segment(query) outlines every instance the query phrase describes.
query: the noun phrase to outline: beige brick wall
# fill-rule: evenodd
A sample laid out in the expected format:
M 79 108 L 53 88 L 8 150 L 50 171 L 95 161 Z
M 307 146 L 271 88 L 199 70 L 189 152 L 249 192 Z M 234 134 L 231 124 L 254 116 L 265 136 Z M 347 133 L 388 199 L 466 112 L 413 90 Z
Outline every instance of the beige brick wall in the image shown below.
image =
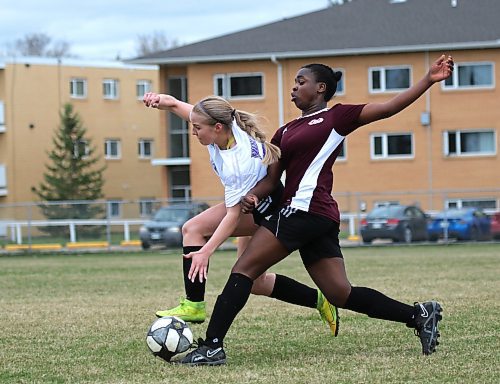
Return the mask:
M 151 80 L 154 88 L 158 87 L 159 71 L 137 66 L 103 65 L 83 61 L 80 65 L 57 65 L 51 62 L 41 64 L 38 60 L 19 59 L 17 64 L 7 63 L 4 69 L 0 69 L 0 98 L 5 101 L 6 107 L 7 131 L 0 135 L 0 160 L 8 166 L 8 195 L 0 199 L 0 203 L 19 202 L 36 200 L 36 196 L 31 192 L 31 187 L 40 183 L 48 158 L 46 152 L 52 148 L 52 137 L 60 122 L 58 114 L 62 105 L 67 102 L 72 102 L 75 111 L 79 113 L 88 135 L 102 159 L 100 165 L 106 165 L 104 191 L 106 198 L 130 200 L 146 197 L 164 197 L 162 191 L 162 168 L 152 166 L 150 160 L 138 158 L 138 139 L 154 139 L 154 158 L 162 149 L 164 144 L 160 139 L 160 116 L 146 109 L 136 95 L 136 80 Z M 104 160 L 104 141 L 107 138 L 121 139 L 121 160 Z M 71 98 L 69 92 L 69 82 L 71 78 L 85 78 L 87 82 L 87 96 L 84 100 Z M 102 95 L 102 81 L 109 78 L 119 80 L 119 98 L 115 100 L 105 100 Z
M 334 168 L 334 194 L 398 191 L 417 191 L 443 189 L 500 188 L 500 168 L 498 159 L 500 118 L 500 95 L 497 88 L 490 90 L 463 90 L 445 91 L 436 83 L 429 92 L 397 116 L 364 127 L 347 138 L 347 160 L 336 164 Z M 410 65 L 412 69 L 412 82 L 417 82 L 426 73 L 427 67 L 441 54 L 432 52 L 427 55 L 423 53 L 411 53 L 339 57 L 320 57 L 290 60 L 280 60 L 283 70 L 284 117 L 286 122 L 298 116 L 299 112 L 289 98 L 296 72 L 302 65 L 314 62 L 320 62 L 345 71 L 345 95 L 335 97 L 331 103 L 364 103 L 383 102 L 392 97 L 394 93 L 370 94 L 368 87 L 368 68 L 374 66 Z M 235 108 L 256 112 L 266 118 L 266 128 L 271 136 L 278 126 L 277 77 L 277 67 L 270 60 L 187 65 L 187 70 L 189 102 L 194 102 L 213 92 L 213 75 L 218 73 L 263 72 L 265 77 L 264 99 L 231 101 Z M 453 158 L 446 158 L 443 153 L 443 130 L 490 128 L 496 131 L 497 155 Z M 370 133 L 412 132 L 414 136 L 414 157 L 410 159 L 394 159 L 374 160 L 370 158 Z M 191 174 L 193 197 L 222 195 L 222 190 L 208 163 L 208 155 L 195 138 L 191 136 Z M 497 68 L 500 57 L 500 50 L 446 52 L 454 56 L 456 62 L 493 61 Z M 424 208 L 442 208 L 441 196 L 427 197 L 409 195 L 398 198 L 402 202 L 414 202 L 416 198 L 421 199 Z M 420 116 L 427 108 L 430 104 L 431 118 L 431 127 L 423 127 L 420 122 Z M 353 200 L 342 198 L 347 205 L 354 207 Z M 367 200 L 369 207 L 378 198 L 374 197 Z M 162 69 L 162 76 L 172 69 Z

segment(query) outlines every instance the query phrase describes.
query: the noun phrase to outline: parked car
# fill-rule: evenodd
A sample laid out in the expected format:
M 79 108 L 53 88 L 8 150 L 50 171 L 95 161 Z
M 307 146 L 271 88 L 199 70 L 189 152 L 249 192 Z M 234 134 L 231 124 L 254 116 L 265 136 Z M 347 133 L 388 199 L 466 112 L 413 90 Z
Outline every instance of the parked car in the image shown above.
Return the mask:
M 428 232 L 430 241 L 436 241 L 440 238 L 444 238 L 446 233 L 449 238 L 455 238 L 458 240 L 487 240 L 491 238 L 491 220 L 482 210 L 471 207 L 458 209 L 456 208 L 445 210 L 436 215 L 428 224 Z
M 500 239 L 500 212 L 495 212 L 491 217 L 491 233 L 492 237 L 496 239 Z
M 143 249 L 148 249 L 153 245 L 163 245 L 167 247 L 176 247 L 182 245 L 182 227 L 185 222 L 208 208 L 208 204 L 201 202 L 192 203 L 174 204 L 160 208 L 154 215 L 152 219 L 144 224 L 140 229 L 139 233 L 140 237 L 141 245 Z
M 423 241 L 427 240 L 427 223 L 428 217 L 419 207 L 411 205 L 388 205 L 373 209 L 365 218 L 361 220 L 360 230 L 362 239 L 364 243 L 369 243 L 373 240 L 378 238 L 383 239 L 391 239 L 395 242 L 402 242 L 409 243 L 420 240 Z

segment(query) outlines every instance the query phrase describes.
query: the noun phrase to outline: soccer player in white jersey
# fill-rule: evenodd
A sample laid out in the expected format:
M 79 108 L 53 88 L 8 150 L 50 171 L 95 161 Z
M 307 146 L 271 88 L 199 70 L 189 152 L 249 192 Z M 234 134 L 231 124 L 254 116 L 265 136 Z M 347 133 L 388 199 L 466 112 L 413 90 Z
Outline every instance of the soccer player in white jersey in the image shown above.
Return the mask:
M 265 140 L 265 136 L 258 125 L 256 116 L 247 112 L 234 109 L 225 99 L 214 96 L 205 98 L 194 105 L 180 101 L 170 95 L 151 93 L 146 93 L 143 99 L 146 106 L 169 111 L 192 123 L 192 134 L 197 137 L 200 143 L 208 148 L 212 167 L 224 186 L 224 202 L 213 206 L 186 222 L 182 228 L 183 242 L 183 263 L 184 283 L 186 295 L 177 307 L 156 312 L 157 317 L 176 316 L 188 322 L 202 323 L 206 318 L 205 289 L 209 259 L 218 247 L 230 236 L 252 236 L 264 217 L 270 215 L 280 201 L 283 186 L 274 184 L 269 187 L 270 193 L 262 200 L 252 215 L 242 214 L 240 200 L 261 180 L 268 174 L 268 164 L 277 163 L 280 152 L 278 148 Z M 251 291 L 255 294 L 263 295 L 294 304 L 317 309 L 322 319 L 328 324 L 333 335 L 338 334 L 338 310 L 327 301 L 319 290 L 307 286 L 286 276 L 264 272 L 253 283 Z M 240 237 L 238 244 L 238 256 L 247 244 L 244 237 Z
M 226 356 L 223 347 L 223 340 L 237 314 L 245 306 L 254 280 L 266 270 L 298 249 L 306 269 L 316 284 L 329 300 L 339 307 L 362 313 L 375 318 L 403 323 L 415 330 L 420 339 L 423 354 L 433 354 L 438 343 L 438 323 L 441 318 L 441 305 L 435 301 L 431 301 L 410 305 L 399 302 L 371 288 L 352 286 L 348 280 L 338 239 L 339 229 L 339 213 L 337 205 L 331 194 L 333 179 L 332 168 L 345 136 L 366 124 L 395 115 L 410 105 L 434 84 L 449 77 L 454 69 L 452 57 L 443 55 L 433 63 L 425 76 L 413 86 L 385 102 L 353 105 L 337 104 L 327 109 L 327 103 L 333 96 L 342 74 L 323 64 L 311 64 L 298 69 L 291 95 L 292 101 L 302 113 L 300 117 L 288 123 L 276 132 L 271 142 L 281 149 L 281 158 L 276 166 L 280 171 L 268 173 L 278 179 L 283 171 L 287 175 L 280 209 L 264 220 L 237 261 L 221 294 L 218 298 L 206 332 L 206 339 L 201 341 L 195 349 L 177 363 L 189 365 L 217 365 L 226 363 Z M 257 200 L 266 194 L 266 187 L 258 184 L 243 201 L 244 209 L 250 209 Z

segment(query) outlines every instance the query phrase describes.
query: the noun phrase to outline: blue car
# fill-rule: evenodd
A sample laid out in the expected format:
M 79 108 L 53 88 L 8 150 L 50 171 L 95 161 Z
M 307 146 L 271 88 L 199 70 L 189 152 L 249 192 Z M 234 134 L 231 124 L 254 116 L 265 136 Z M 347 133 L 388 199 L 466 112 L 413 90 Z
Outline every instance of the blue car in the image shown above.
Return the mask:
M 441 212 L 432 219 L 428 224 L 428 232 L 429 240 L 436 241 L 440 238 L 445 238 L 447 233 L 447 238 L 455 238 L 458 240 L 487 240 L 491 239 L 491 222 L 489 217 L 481 210 L 476 208 L 470 207 L 471 208 L 449 209 Z

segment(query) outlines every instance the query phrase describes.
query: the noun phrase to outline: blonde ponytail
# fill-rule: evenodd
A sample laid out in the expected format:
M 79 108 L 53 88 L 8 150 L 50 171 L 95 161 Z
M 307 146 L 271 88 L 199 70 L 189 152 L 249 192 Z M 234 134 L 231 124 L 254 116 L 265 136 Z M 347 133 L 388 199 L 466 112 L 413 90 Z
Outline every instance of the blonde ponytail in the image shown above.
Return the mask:
M 262 162 L 267 165 L 271 164 L 278 161 L 281 155 L 280 149 L 266 140 L 266 136 L 264 132 L 259 128 L 257 124 L 257 120 L 256 116 L 247 112 L 243 111 L 235 110 L 234 116 L 239 127 L 243 130 L 249 135 L 258 141 L 264 144 L 265 153 Z
M 259 142 L 264 144 L 265 153 L 262 162 L 267 165 L 271 164 L 279 160 L 281 153 L 278 147 L 266 141 L 266 136 L 262 130 L 258 127 L 257 116 L 247 112 L 234 109 L 228 101 L 223 98 L 216 96 L 209 96 L 200 101 L 193 107 L 193 111 L 206 116 L 208 122 L 212 124 L 219 122 L 223 124 L 230 129 L 234 117 L 238 126 L 250 136 Z

